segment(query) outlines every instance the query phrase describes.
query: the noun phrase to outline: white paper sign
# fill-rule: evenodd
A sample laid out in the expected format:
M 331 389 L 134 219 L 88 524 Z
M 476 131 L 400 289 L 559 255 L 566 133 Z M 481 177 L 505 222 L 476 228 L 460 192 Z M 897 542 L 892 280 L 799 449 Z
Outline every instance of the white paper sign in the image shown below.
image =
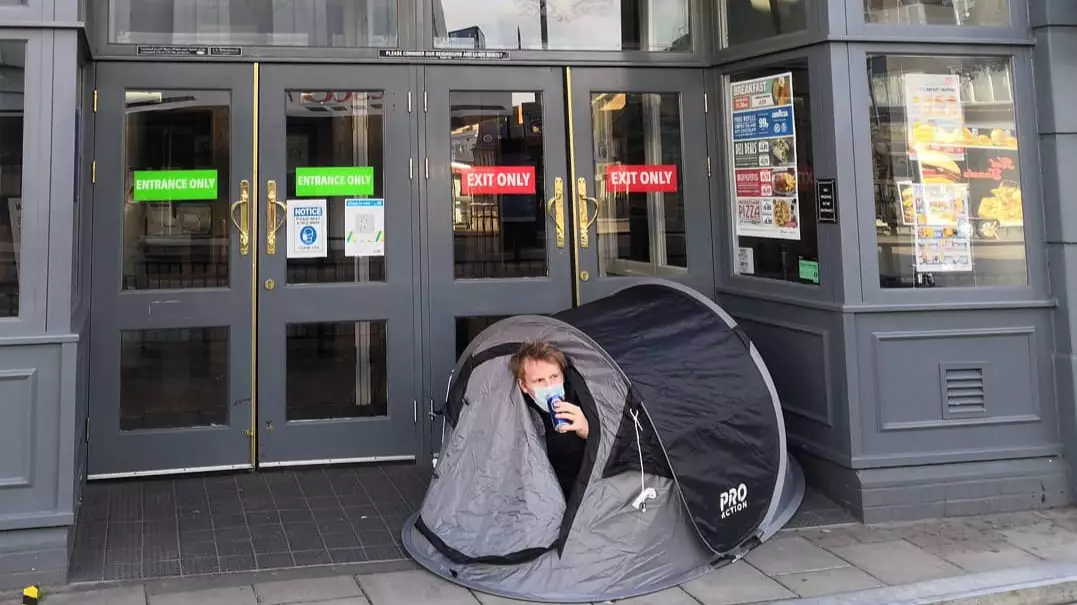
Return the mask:
M 326 199 L 303 199 L 299 200 L 287 200 L 287 220 L 288 224 L 287 253 L 287 258 L 321 258 L 327 256 L 327 222 Z
M 737 262 L 737 273 L 743 275 L 751 275 L 755 273 L 754 254 L 754 249 L 749 247 L 738 247 Z
M 346 199 L 345 204 L 345 255 L 351 257 L 384 256 L 384 199 Z

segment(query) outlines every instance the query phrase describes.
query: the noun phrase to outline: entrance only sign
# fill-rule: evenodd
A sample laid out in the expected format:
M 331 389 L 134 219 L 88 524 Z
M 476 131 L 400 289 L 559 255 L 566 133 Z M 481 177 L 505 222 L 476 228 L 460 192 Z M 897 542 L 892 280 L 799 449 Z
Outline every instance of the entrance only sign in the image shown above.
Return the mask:
M 609 190 L 614 193 L 676 192 L 678 188 L 677 165 L 615 165 L 608 167 L 606 174 L 606 183 Z
M 536 169 L 532 166 L 478 166 L 461 171 L 461 193 L 465 195 L 536 194 Z
M 148 170 L 146 171 L 133 171 L 132 196 L 134 202 L 152 202 L 214 200 L 218 199 L 218 170 Z

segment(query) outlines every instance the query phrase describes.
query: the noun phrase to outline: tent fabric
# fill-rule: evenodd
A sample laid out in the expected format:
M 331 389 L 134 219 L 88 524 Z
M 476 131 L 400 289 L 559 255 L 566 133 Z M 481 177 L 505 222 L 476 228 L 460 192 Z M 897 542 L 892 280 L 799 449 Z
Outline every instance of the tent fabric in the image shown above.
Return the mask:
M 551 317 L 521 316 L 505 319 L 484 330 L 464 351 L 450 379 L 443 411 L 446 432 L 432 481 L 420 510 L 403 530 L 403 546 L 417 562 L 443 577 L 491 594 L 534 601 L 583 602 L 636 596 L 682 583 L 737 558 L 776 531 L 800 505 L 803 481 L 787 460 L 780 407 L 770 377 L 748 338 L 716 304 L 683 287 L 663 281 L 635 284 L 609 297 Z M 526 341 L 546 341 L 562 350 L 571 364 L 567 372 L 591 426 L 583 467 L 567 502 L 546 457 L 540 412 L 526 403 L 508 367 L 509 357 Z M 640 508 L 632 506 L 646 488 L 656 496 Z

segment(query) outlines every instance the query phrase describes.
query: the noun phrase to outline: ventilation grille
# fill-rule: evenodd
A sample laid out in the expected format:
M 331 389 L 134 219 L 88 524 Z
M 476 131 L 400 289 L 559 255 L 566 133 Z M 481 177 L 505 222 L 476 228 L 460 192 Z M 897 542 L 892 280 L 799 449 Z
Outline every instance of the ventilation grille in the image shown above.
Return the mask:
M 980 416 L 986 415 L 986 409 L 983 367 L 955 366 L 943 366 L 942 373 L 946 417 L 957 417 Z

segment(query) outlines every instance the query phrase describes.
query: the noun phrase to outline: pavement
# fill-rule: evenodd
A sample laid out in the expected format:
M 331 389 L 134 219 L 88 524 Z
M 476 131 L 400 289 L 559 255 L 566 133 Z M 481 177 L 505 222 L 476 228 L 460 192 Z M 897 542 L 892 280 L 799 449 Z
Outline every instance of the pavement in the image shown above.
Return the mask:
M 955 603 L 958 595 L 996 592 L 1019 585 L 1050 587 L 1072 578 L 1072 590 L 1077 592 L 1077 508 L 1061 509 L 869 526 L 856 524 L 823 528 L 786 530 L 750 553 L 745 559 L 686 584 L 664 592 L 618 602 L 625 605 L 735 605 L 784 601 L 791 603 Z M 270 572 L 238 577 L 231 586 L 227 575 L 106 587 L 86 584 L 44 591 L 43 605 L 509 605 L 517 602 L 470 591 L 416 568 L 385 573 L 326 575 L 324 567 L 290 571 L 285 579 Z M 1057 590 L 1051 600 L 1040 600 L 1035 603 L 1058 605 L 1076 600 Z M 1 595 L 0 605 L 19 603 L 15 595 Z M 979 596 L 971 602 L 988 603 Z M 940 600 L 930 600 L 932 590 Z

